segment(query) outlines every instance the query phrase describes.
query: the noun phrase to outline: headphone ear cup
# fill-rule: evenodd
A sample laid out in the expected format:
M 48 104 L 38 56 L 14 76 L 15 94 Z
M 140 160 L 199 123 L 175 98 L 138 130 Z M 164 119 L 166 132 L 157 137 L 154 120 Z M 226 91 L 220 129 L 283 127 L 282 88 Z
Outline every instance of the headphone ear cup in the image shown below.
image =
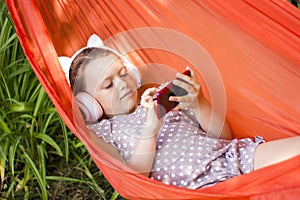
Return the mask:
M 103 113 L 103 110 L 101 106 L 95 98 L 89 94 L 85 92 L 79 92 L 75 97 L 81 112 L 83 115 L 84 120 L 87 122 L 95 122 L 102 117 Z

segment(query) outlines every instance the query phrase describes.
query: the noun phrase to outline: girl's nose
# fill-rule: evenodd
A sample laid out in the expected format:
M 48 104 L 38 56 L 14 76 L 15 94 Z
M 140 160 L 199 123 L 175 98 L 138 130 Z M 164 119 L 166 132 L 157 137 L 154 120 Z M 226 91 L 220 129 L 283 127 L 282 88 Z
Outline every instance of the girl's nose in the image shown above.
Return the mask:
M 117 86 L 121 89 L 125 89 L 127 86 L 127 82 L 122 79 L 118 77 L 116 81 L 117 82 Z

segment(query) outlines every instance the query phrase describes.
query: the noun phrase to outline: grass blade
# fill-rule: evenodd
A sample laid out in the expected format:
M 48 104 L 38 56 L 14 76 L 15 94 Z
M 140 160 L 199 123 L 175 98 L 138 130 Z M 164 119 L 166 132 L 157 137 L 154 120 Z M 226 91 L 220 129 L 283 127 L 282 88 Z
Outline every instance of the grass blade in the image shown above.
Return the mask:
M 46 183 L 46 163 L 44 154 L 45 150 L 44 146 L 42 145 L 38 145 L 37 147 L 39 159 L 39 170 L 41 174 L 41 176 L 43 183 L 47 184 Z
M 60 148 L 56 142 L 49 136 L 45 134 L 41 133 L 38 134 L 34 137 L 38 138 L 52 146 L 56 151 L 56 152 L 59 156 L 63 156 L 63 154 Z
M 5 144 L 1 144 L 0 142 L 1 146 L 0 144 L 1 150 L 1 154 L 5 155 L 2 157 L 0 157 L 0 173 L 1 187 L 3 184 L 5 175 L 5 171 L 7 159 L 7 153 L 9 146 L 10 142 L 8 138 L 7 137 L 4 143 Z
M 9 151 L 9 163 L 12 175 L 13 176 L 15 175 L 14 164 L 16 152 L 16 150 L 18 146 L 21 139 L 21 136 L 17 137 L 14 141 L 14 143 L 10 146 Z
M 23 152 L 23 155 L 25 159 L 29 165 L 39 184 L 40 188 L 42 192 L 42 199 L 47 200 L 48 198 L 48 197 L 46 189 L 46 184 L 43 180 L 43 179 L 36 166 L 30 157 L 26 152 Z

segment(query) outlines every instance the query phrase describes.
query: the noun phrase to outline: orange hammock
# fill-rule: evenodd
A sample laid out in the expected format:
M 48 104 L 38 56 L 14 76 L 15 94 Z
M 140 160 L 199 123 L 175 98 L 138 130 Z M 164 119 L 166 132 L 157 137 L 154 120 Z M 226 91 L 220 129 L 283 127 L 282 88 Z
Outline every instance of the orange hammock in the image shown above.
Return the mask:
M 300 197 L 300 156 L 226 181 L 210 187 L 193 190 L 169 186 L 149 179 L 135 173 L 126 172 L 126 166 L 113 158 L 95 144 L 85 127 L 76 125 L 74 117 L 79 115 L 72 108 L 72 95 L 58 61 L 57 56 L 66 55 L 70 56 L 78 49 L 85 45 L 88 37 L 94 33 L 105 39 L 122 32 L 139 28 L 143 30 L 148 27 L 177 33 L 202 46 L 213 61 L 221 78 L 226 95 L 226 115 L 235 137 L 253 137 L 259 134 L 268 140 L 300 135 L 300 11 L 285 0 L 255 0 L 219 1 L 203 0 L 199 1 L 167 0 L 154 1 L 150 0 L 75 0 L 42 1 L 38 0 L 5 0 L 12 16 L 20 42 L 33 69 L 66 124 L 79 139 L 84 142 L 96 164 L 112 185 L 123 197 L 131 199 L 197 199 L 201 198 L 222 199 L 277 199 L 281 198 L 296 199 Z M 148 63 L 160 63 L 165 66 L 172 66 L 175 70 L 182 71 L 186 61 L 164 51 L 149 48 L 130 53 L 129 57 L 138 66 Z M 124 52 L 137 48 L 134 44 L 146 41 L 150 47 L 148 34 L 128 34 L 111 45 Z M 179 43 L 185 51 L 196 51 L 187 43 L 182 43 L 179 38 L 172 42 L 166 41 L 166 46 Z M 152 77 L 160 72 L 148 70 Z M 157 39 L 153 38 L 153 43 L 159 43 L 160 34 Z M 202 83 L 210 82 L 203 77 Z M 204 93 L 209 94 L 207 86 Z M 168 38 L 162 38 L 161 43 Z

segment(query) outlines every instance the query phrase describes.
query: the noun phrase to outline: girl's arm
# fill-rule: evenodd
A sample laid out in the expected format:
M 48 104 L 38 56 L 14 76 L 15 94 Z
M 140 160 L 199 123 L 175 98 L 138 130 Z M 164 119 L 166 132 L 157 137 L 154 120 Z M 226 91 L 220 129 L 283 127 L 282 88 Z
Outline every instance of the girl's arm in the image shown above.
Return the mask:
M 140 137 L 135 148 L 134 152 L 130 158 L 127 163 L 131 168 L 140 173 L 148 177 L 150 172 L 151 171 L 155 155 L 156 145 L 156 137 L 159 130 L 162 124 L 162 120 L 157 118 L 156 111 L 156 105 L 154 102 L 152 96 L 159 90 L 156 88 L 150 88 L 145 91 L 142 96 L 141 101 L 141 105 L 147 109 L 147 114 L 146 125 L 143 129 Z
M 93 141 L 95 141 L 98 146 L 107 153 L 113 157 L 123 162 L 124 162 L 124 161 L 123 157 L 122 157 L 117 149 L 110 144 L 106 142 L 100 137 L 97 136 L 93 131 L 89 131 L 91 137 Z
M 188 107 L 195 113 L 196 118 L 203 129 L 209 134 L 215 137 L 225 139 L 231 139 L 232 137 L 231 131 L 226 121 L 225 116 L 219 115 L 221 114 L 212 109 L 210 104 L 203 94 L 201 87 L 196 77 L 194 72 L 188 68 L 191 72 L 191 77 L 178 73 L 177 72 L 177 77 L 187 82 L 186 83 L 178 80 L 174 80 L 174 84 L 175 84 L 185 89 L 188 93 L 187 95 L 179 97 L 175 96 L 170 97 L 170 101 L 175 101 L 180 103 L 175 109 L 182 109 Z M 213 123 L 210 119 L 214 119 Z
M 155 155 L 156 145 L 156 130 L 155 130 L 151 128 L 145 127 L 142 132 L 142 134 L 138 141 L 133 154 L 131 156 L 127 163 L 128 165 L 129 166 L 137 172 L 148 177 L 152 168 L 153 163 Z
M 212 135 L 217 138 L 226 139 L 232 139 L 232 134 L 229 126 L 226 120 L 225 116 L 221 116 L 219 113 L 212 109 L 211 105 L 203 95 L 198 95 L 197 102 L 198 100 L 198 107 L 200 107 L 193 110 L 198 121 L 201 126 L 204 130 L 205 131 L 211 135 Z M 215 121 L 211 122 L 212 118 Z
M 132 155 L 127 163 L 127 165 L 136 171 L 148 177 L 151 170 L 155 154 L 156 142 L 156 134 L 153 134 L 157 131 L 156 130 L 151 128 L 152 127 L 145 127 L 142 132 L 142 134 L 138 142 L 133 155 Z M 118 150 L 110 144 L 105 142 L 102 138 L 98 137 L 94 132 L 90 131 L 91 138 L 96 142 L 98 146 L 108 154 L 124 163 L 126 162 L 120 154 Z

